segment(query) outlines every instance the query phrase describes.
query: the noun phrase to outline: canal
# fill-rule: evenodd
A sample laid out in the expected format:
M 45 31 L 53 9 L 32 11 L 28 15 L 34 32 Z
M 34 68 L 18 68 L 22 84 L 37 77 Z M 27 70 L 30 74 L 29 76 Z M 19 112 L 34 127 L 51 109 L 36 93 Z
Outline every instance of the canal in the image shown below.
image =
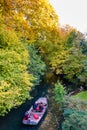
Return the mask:
M 11 110 L 5 117 L 0 117 L 0 130 L 58 130 L 58 117 L 59 113 L 57 108 L 56 107 L 56 106 L 53 101 L 52 94 L 52 86 L 51 86 L 48 84 L 44 85 L 42 85 L 37 87 L 36 89 L 32 91 L 31 96 L 35 97 L 34 98 L 30 100 L 28 100 L 23 104 L 21 106 Z M 37 126 L 24 126 L 22 123 L 22 119 L 24 115 L 25 111 L 27 111 L 36 100 L 40 97 L 42 96 L 46 96 L 48 99 L 49 105 L 47 113 L 45 115 L 41 121 Z

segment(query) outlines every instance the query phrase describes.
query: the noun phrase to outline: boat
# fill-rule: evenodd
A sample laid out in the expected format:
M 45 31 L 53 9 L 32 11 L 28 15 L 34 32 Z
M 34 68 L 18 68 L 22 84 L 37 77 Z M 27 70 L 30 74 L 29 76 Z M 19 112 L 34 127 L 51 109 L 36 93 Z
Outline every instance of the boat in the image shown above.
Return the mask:
M 24 125 L 36 125 L 40 122 L 44 115 L 47 110 L 48 106 L 47 98 L 45 97 L 41 97 L 37 100 L 36 101 L 33 105 L 32 105 L 28 111 L 26 111 L 23 119 L 22 122 Z M 38 106 L 40 106 L 41 104 L 42 108 L 41 111 L 40 109 L 39 111 Z M 34 105 L 37 104 L 37 109 L 34 108 Z

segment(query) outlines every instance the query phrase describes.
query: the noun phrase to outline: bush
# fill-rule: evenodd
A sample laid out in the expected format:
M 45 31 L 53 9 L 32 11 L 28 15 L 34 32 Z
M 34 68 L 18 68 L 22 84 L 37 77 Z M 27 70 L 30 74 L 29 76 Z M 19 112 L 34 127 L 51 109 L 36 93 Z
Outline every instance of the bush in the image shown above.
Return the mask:
M 70 98 L 71 99 L 67 99 L 67 102 L 65 106 L 66 106 L 64 110 L 63 117 L 64 115 L 64 121 L 62 125 L 62 130 L 86 130 L 87 128 L 87 103 L 84 101 L 82 101 L 78 100 L 78 101 L 74 99 Z
M 63 106 L 63 104 L 65 99 L 65 95 L 66 93 L 65 89 L 61 83 L 57 82 L 55 85 L 55 87 L 53 91 L 54 95 L 54 98 L 57 103 L 61 105 L 59 106 Z

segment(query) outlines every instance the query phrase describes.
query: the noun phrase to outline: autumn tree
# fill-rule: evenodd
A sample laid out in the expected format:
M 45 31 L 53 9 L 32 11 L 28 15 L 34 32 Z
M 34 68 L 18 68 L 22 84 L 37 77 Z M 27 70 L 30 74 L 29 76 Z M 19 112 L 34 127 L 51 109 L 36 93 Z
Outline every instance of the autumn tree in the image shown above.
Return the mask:
M 54 50 L 53 52 L 50 59 L 50 65 L 51 69 L 57 76 L 61 76 L 63 80 L 66 79 L 67 81 L 75 84 L 75 86 L 81 85 L 85 84 L 84 86 L 86 86 L 86 77 L 87 77 L 86 74 L 87 68 L 86 70 L 87 65 L 86 62 L 87 58 L 86 57 L 86 53 L 84 53 L 86 48 L 84 49 L 84 45 L 86 47 L 86 40 L 84 38 L 83 34 L 76 30 L 77 29 L 69 28 L 68 31 L 66 30 L 63 31 L 63 28 L 62 31 L 63 33 L 64 31 L 62 38 L 61 36 L 62 40 L 60 40 L 60 45 L 59 42 L 56 46 L 55 52 Z M 61 32 L 61 34 L 60 37 L 62 34 Z
M 2 16 L 3 14 L 5 24 L 6 24 L 10 27 L 14 28 L 20 35 L 21 37 L 26 38 L 29 40 L 33 41 L 35 40 L 42 39 L 42 40 L 46 39 L 50 32 L 51 30 L 51 33 L 54 29 L 54 28 L 58 26 L 58 18 L 53 8 L 50 4 L 48 0 L 28 0 L 14 0 L 14 2 L 11 0 L 1 0 L 0 4 L 1 6 Z
M 30 92 L 32 84 L 31 82 L 32 78 L 32 74 L 31 76 L 27 71 L 27 66 L 29 63 L 28 52 L 26 48 L 19 40 L 17 36 L 14 31 L 14 30 L 11 29 L 11 30 L 6 26 L 2 24 L 0 27 L 0 116 L 1 116 L 7 113 L 12 108 L 21 104 L 28 98 L 30 98 Z

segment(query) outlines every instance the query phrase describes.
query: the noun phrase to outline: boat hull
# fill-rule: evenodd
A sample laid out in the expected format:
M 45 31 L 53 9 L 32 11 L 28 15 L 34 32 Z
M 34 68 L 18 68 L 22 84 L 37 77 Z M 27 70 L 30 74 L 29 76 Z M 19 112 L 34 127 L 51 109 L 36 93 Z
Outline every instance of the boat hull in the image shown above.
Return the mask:
M 43 117 L 46 111 L 47 111 L 48 105 L 47 98 L 46 97 L 42 97 L 38 99 L 35 103 L 42 103 L 43 105 L 43 110 L 41 111 L 37 111 L 33 109 L 33 104 L 31 107 L 26 113 L 25 111 L 25 116 L 22 121 L 23 124 L 28 125 L 37 125 Z M 27 118 L 25 117 L 28 116 Z

